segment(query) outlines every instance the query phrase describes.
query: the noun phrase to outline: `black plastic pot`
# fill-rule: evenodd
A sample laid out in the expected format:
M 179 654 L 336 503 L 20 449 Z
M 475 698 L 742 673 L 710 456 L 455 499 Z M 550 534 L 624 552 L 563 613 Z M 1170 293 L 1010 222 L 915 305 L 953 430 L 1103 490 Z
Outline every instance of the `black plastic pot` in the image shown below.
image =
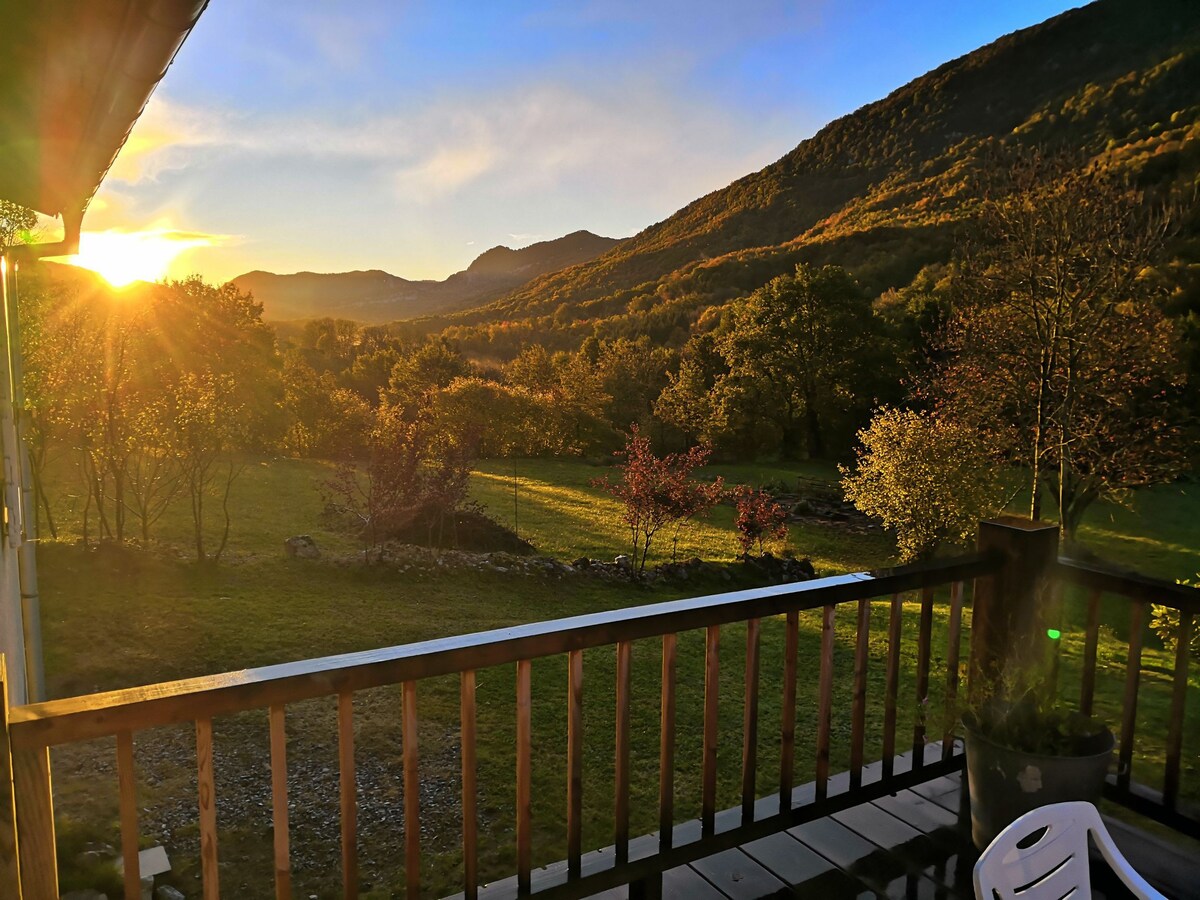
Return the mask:
M 1100 798 L 1115 742 L 1110 730 L 1098 736 L 1089 755 L 1071 756 L 1051 756 L 1032 753 L 997 744 L 974 730 L 971 721 L 965 717 L 967 769 L 972 822 L 972 838 L 977 848 L 983 849 L 1010 823 L 1025 813 L 1043 805 L 1082 799 L 1096 804 Z

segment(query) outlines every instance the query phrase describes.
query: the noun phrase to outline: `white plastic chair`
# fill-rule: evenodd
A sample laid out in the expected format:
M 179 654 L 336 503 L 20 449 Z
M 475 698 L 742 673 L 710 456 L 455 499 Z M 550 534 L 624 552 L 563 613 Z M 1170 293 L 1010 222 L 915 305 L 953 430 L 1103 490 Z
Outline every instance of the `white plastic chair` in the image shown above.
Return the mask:
M 1023 815 L 1002 831 L 984 851 L 973 870 L 976 900 L 993 900 L 996 894 L 1003 900 L 1086 900 L 1091 898 L 1088 839 L 1089 831 L 1104 859 L 1134 895 L 1143 900 L 1167 900 L 1164 896 L 1149 885 L 1129 864 L 1116 846 L 1093 804 L 1078 801 L 1046 805 Z

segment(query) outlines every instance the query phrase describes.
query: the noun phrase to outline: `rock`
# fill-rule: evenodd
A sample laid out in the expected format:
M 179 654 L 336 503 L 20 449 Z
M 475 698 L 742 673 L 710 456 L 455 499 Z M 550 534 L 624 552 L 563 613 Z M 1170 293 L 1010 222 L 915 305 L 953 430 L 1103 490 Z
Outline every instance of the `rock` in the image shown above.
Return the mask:
M 151 877 L 171 871 L 170 863 L 165 848 L 160 845 L 139 852 L 139 872 L 143 879 L 147 876 Z M 119 857 L 116 861 L 116 868 L 119 873 L 124 871 L 124 859 Z
M 154 875 L 143 875 L 140 880 L 141 900 L 153 900 L 154 879 Z
M 632 570 L 633 565 L 631 557 L 624 554 L 622 554 L 615 557 L 613 563 L 620 569 L 627 572 Z
M 578 569 L 586 569 L 591 565 L 591 560 L 587 557 L 580 557 L 572 562 L 572 566 Z
M 320 551 L 316 543 L 310 535 L 298 535 L 286 539 L 284 543 L 287 556 L 294 558 L 315 559 L 320 557 Z
M 160 885 L 155 891 L 155 900 L 186 900 L 185 895 L 180 891 L 174 887 L 169 885 Z
M 69 892 L 61 895 L 61 900 L 108 900 L 107 895 L 92 889 L 83 889 Z

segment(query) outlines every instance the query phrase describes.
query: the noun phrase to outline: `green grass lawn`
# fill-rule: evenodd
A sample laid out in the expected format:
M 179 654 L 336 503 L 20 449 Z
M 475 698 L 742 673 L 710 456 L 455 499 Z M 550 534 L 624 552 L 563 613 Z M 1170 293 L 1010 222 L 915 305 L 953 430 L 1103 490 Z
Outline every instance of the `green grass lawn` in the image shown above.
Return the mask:
M 249 460 L 231 495 L 234 526 L 227 561 L 215 568 L 188 562 L 189 525 L 178 509 L 161 523 L 159 553 L 116 547 L 86 550 L 77 545 L 79 501 L 70 497 L 70 472 L 62 470 L 56 504 L 64 538 L 39 548 L 47 667 L 52 695 L 63 696 L 376 647 L 723 590 L 727 583 L 647 588 L 583 578 L 557 580 L 471 571 L 449 572 L 421 580 L 355 562 L 356 541 L 322 527 L 320 483 L 331 470 L 316 461 Z M 516 526 L 542 552 L 569 560 L 581 554 L 603 559 L 626 551 L 628 538 L 614 502 L 590 482 L 607 471 L 575 460 L 518 461 L 514 515 L 512 462 L 485 462 L 472 478 L 471 493 L 500 522 Z M 218 719 L 216 759 L 223 888 L 232 896 L 269 896 L 271 864 L 266 715 L 264 711 Z M 321 700 L 288 707 L 289 760 L 296 895 L 337 895 L 336 747 L 333 702 Z M 399 688 L 381 688 L 356 696 L 363 875 L 380 897 L 402 883 Z M 452 892 L 459 867 L 457 679 L 439 678 L 420 683 L 424 888 L 429 895 Z M 1197 503 L 1186 484 L 1141 493 L 1130 510 L 1097 508 L 1080 537 L 1117 562 L 1178 578 L 1198 568 Z M 174 883 L 190 895 L 197 895 L 194 740 L 188 728 L 169 728 L 136 736 L 143 839 L 169 844 Z M 479 673 L 481 872 L 486 879 L 513 872 L 514 667 Z M 534 662 L 534 862 L 548 863 L 565 855 L 565 657 Z M 68 876 L 77 877 L 74 853 L 88 840 L 116 841 L 116 782 L 111 741 L 55 750 L 56 797 Z M 614 693 L 612 647 L 585 652 L 584 849 L 611 844 Z M 634 647 L 632 722 L 634 833 L 656 828 L 659 666 L 657 641 L 640 641 Z M 676 803 L 679 820 L 698 814 L 704 635 L 694 631 L 680 635 Z M 721 634 L 720 805 L 734 805 L 740 788 L 745 626 L 729 626 Z M 788 546 L 824 574 L 872 567 L 891 561 L 892 545 L 886 537 L 796 524 Z M 1152 642 L 1145 652 L 1135 777 L 1155 784 L 1173 660 Z M 783 625 L 775 620 L 763 623 L 759 792 L 771 792 L 778 770 Z M 802 616 L 796 779 L 812 777 L 819 613 Z M 848 608 L 838 613 L 833 764 L 847 764 L 854 613 Z M 721 507 L 680 535 L 678 554 L 732 563 L 736 552 L 729 507 Z M 1116 722 L 1125 660 L 1120 622 L 1112 621 L 1103 632 L 1097 708 Z M 869 745 L 879 748 L 887 603 L 872 606 Z M 901 731 L 911 743 L 912 719 L 921 707 L 913 691 L 916 603 L 906 599 Z M 714 466 L 730 483 L 834 476 L 830 467 Z M 926 711 L 934 734 L 941 729 L 940 686 L 945 683 L 945 606 L 935 611 L 934 684 Z M 1198 704 L 1193 702 L 1186 723 L 1184 785 L 1193 796 L 1200 792 Z M 285 560 L 281 542 L 296 533 L 311 533 L 328 555 L 319 561 Z M 1079 627 L 1063 636 L 1065 692 L 1078 671 Z

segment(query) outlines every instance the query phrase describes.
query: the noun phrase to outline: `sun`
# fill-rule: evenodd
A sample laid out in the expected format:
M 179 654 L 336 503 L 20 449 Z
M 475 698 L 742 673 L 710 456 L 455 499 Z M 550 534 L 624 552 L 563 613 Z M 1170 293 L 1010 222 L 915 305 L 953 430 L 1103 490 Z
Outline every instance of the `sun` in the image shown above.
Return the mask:
M 114 287 L 124 287 L 135 281 L 157 281 L 165 277 L 172 262 L 180 253 L 191 248 L 211 245 L 211 240 L 204 236 L 165 229 L 155 229 L 140 231 L 123 231 L 116 228 L 99 232 L 84 232 L 80 238 L 79 253 L 68 258 L 69 263 L 97 272 Z

